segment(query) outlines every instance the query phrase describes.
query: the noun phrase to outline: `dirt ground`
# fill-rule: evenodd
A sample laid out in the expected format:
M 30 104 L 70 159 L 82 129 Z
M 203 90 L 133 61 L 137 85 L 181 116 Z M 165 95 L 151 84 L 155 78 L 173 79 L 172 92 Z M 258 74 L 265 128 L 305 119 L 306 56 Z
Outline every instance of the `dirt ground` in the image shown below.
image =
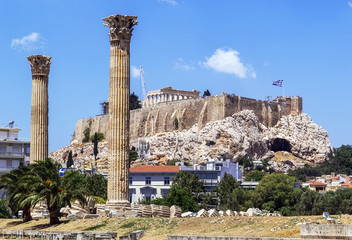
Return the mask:
M 306 223 L 316 223 L 327 224 L 322 216 L 307 216 L 285 217 L 255 217 L 235 216 L 236 217 L 178 218 L 173 219 L 165 218 L 133 218 L 129 219 L 121 218 L 107 219 L 109 218 L 85 219 L 71 220 L 65 219 L 61 219 L 61 223 L 53 226 L 48 225 L 49 219 L 34 220 L 23 224 L 21 220 L 13 219 L 0 219 L 0 229 L 18 229 L 22 230 L 26 229 L 41 230 L 74 231 L 88 231 L 111 232 L 117 232 L 120 237 L 132 231 L 143 229 L 147 233 L 141 240 L 165 240 L 168 235 L 193 235 L 228 236 L 272 237 L 300 237 L 300 225 Z M 339 222 L 346 224 L 352 224 L 352 215 L 342 215 L 337 217 Z

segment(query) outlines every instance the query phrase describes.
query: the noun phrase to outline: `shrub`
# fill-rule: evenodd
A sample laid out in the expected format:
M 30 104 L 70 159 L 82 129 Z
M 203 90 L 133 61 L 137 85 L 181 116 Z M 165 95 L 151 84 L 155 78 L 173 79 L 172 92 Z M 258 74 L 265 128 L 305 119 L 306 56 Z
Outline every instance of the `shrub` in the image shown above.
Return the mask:
M 100 132 L 96 132 L 97 136 L 97 137 L 98 142 L 102 142 L 100 141 L 104 140 L 104 134 Z M 94 134 L 90 136 L 90 140 L 93 141 L 95 137 L 95 134 Z
M 175 130 L 178 130 L 179 128 L 179 122 L 177 118 L 175 118 L 174 122 Z
M 90 132 L 90 128 L 89 127 L 85 129 L 83 133 L 84 135 L 84 139 L 83 137 L 82 142 L 88 142 L 89 140 Z
M 130 156 L 129 154 L 130 161 L 135 161 L 138 157 L 138 153 L 136 151 L 132 150 L 130 150 Z

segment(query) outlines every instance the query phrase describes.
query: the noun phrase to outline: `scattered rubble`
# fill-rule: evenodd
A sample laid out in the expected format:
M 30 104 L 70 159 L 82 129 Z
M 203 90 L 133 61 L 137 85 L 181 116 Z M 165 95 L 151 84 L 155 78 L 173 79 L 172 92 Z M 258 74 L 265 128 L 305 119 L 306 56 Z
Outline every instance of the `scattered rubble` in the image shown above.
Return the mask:
M 197 213 L 190 212 L 186 212 L 181 214 L 181 217 L 217 217 L 236 216 L 250 216 L 248 217 L 257 216 L 282 216 L 278 213 L 271 213 L 265 210 L 261 210 L 257 208 L 249 208 L 246 212 L 242 211 L 238 212 L 230 210 L 222 211 L 218 211 L 214 209 L 211 209 L 207 211 L 204 209 L 199 210 Z

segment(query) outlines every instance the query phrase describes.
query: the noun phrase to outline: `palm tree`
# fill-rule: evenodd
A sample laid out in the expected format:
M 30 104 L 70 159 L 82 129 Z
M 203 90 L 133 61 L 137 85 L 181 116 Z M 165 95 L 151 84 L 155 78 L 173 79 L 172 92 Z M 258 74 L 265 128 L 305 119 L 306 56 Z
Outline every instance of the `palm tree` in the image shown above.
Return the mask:
M 22 206 L 23 214 L 23 221 L 26 222 L 32 220 L 30 212 L 31 206 L 31 202 L 29 201 L 23 205 L 21 204 L 23 200 L 27 197 L 30 192 L 28 188 L 24 188 L 23 186 L 19 184 L 21 178 L 29 173 L 29 168 L 21 164 L 19 167 L 0 177 L 0 189 L 4 190 L 3 198 L 6 198 L 6 202 L 13 212 L 17 212 Z
M 78 200 L 85 205 L 86 199 L 83 186 L 82 188 L 82 178 L 80 173 L 76 171 L 70 171 L 64 174 L 64 176 L 60 177 L 59 172 L 61 167 L 60 163 L 56 162 L 51 159 L 37 161 L 35 164 L 30 164 L 30 174 L 21 179 L 21 185 L 31 190 L 31 192 L 22 202 L 22 204 L 30 203 L 34 207 L 39 201 L 45 201 L 47 206 L 50 218 L 50 225 L 59 223 L 57 212 L 59 206 L 68 205 L 71 207 L 71 201 Z

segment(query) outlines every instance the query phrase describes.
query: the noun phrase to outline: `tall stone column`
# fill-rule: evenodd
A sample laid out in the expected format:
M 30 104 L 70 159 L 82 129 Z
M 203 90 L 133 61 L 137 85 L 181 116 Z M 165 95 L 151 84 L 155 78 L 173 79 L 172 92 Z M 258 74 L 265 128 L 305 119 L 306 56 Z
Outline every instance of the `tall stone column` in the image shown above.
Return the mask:
M 110 69 L 109 92 L 109 113 L 108 136 L 109 143 L 108 147 L 109 153 L 109 165 L 108 188 L 108 200 L 107 205 L 111 206 L 122 207 L 129 204 L 129 133 L 130 111 L 130 42 L 133 30 L 133 26 L 137 24 L 137 17 L 133 16 L 119 15 L 113 15 L 103 19 L 104 25 L 110 27 Z
M 31 66 L 32 78 L 32 89 L 31 112 L 31 118 L 30 159 L 30 163 L 33 163 L 38 160 L 44 160 L 48 158 L 48 78 L 50 70 L 50 61 L 51 57 L 44 56 L 40 55 L 33 55 L 27 58 Z

